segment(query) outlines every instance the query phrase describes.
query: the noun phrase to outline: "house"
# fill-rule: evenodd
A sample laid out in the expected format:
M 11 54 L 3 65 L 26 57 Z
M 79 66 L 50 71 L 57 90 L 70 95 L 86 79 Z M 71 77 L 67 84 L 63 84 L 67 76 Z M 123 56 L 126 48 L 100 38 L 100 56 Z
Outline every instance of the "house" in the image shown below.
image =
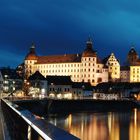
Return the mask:
M 23 83 L 23 79 L 17 74 L 15 69 L 12 69 L 8 67 L 9 68 L 1 68 L 0 71 L 0 88 L 2 92 L 7 93 L 11 93 L 17 90 L 21 90 L 22 88 Z
M 42 97 L 47 96 L 47 91 L 48 87 L 46 78 L 38 71 L 37 71 L 27 79 L 29 80 L 24 82 L 27 82 L 25 84 L 29 85 L 30 88 L 28 89 L 29 93 L 29 96 L 30 94 L 34 96 L 38 96 L 41 95 Z

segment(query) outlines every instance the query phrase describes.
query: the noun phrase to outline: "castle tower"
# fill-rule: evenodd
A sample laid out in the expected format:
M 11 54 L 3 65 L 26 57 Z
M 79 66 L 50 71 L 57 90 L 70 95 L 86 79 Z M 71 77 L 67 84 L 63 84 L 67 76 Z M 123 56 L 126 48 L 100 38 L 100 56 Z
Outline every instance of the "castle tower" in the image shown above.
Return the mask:
M 133 65 L 136 64 L 136 63 L 139 58 L 139 57 L 135 49 L 133 48 L 135 47 L 131 47 L 131 48 L 128 54 L 127 58 L 129 65 Z
M 26 78 L 27 78 L 35 72 L 34 65 L 37 61 L 38 58 L 35 51 L 35 46 L 33 43 L 32 46 L 30 48 L 29 52 L 26 56 L 24 61 L 25 65 L 25 74 Z
M 82 54 L 81 63 L 82 61 L 82 70 L 81 81 L 85 82 L 89 82 L 93 85 L 97 85 L 98 83 L 103 82 L 103 79 L 108 79 L 108 75 L 107 74 L 107 78 L 102 78 L 105 76 L 103 75 L 104 71 L 103 68 L 104 66 L 97 56 L 96 50 L 95 52 L 93 49 L 93 43 L 91 39 L 92 38 L 89 38 L 86 43 L 86 47 Z

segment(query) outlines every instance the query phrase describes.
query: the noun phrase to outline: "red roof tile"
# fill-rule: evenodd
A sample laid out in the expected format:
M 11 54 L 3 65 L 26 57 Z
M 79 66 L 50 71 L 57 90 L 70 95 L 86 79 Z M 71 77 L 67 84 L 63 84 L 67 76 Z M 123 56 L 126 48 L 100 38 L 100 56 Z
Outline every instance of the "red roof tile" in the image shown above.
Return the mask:
M 81 55 L 79 54 L 66 54 L 64 55 L 58 55 L 44 56 L 38 56 L 37 64 L 54 63 L 58 63 L 73 62 L 81 62 Z

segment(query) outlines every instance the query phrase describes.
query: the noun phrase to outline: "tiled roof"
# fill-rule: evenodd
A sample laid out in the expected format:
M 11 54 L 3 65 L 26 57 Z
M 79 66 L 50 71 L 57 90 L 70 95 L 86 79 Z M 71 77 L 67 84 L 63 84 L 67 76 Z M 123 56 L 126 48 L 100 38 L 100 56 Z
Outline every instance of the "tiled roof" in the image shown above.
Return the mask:
M 56 85 L 72 85 L 72 82 L 70 76 L 46 76 L 46 80 L 47 80 L 49 85 L 53 84 Z
M 38 71 L 37 70 L 34 74 L 29 77 L 29 80 L 46 80 L 46 78 Z
M 81 62 L 81 55 L 79 54 L 66 54 L 64 55 L 57 55 L 43 56 L 38 56 L 37 64 L 54 63 L 58 63 L 73 62 Z
M 121 66 L 120 69 L 122 71 L 126 71 L 130 70 L 130 67 L 128 66 Z
M 92 91 L 93 89 L 93 88 L 90 83 L 80 82 L 73 82 L 72 84 L 72 88 L 79 88 L 84 90 L 88 90 Z

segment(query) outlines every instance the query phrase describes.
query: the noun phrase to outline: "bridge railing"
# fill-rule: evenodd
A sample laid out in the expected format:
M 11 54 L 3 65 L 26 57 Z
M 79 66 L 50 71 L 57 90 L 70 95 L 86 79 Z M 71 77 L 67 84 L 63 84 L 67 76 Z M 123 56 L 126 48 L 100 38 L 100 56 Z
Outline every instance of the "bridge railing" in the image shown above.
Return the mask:
M 24 109 L 17 105 L 13 103 L 8 100 L 2 99 L 1 102 L 1 106 L 4 117 L 5 122 L 11 139 L 14 140 L 19 140 L 17 139 L 24 140 L 79 140 L 78 138 L 59 128 L 58 128 L 52 124 L 49 123 L 42 118 L 33 114 L 29 111 Z

